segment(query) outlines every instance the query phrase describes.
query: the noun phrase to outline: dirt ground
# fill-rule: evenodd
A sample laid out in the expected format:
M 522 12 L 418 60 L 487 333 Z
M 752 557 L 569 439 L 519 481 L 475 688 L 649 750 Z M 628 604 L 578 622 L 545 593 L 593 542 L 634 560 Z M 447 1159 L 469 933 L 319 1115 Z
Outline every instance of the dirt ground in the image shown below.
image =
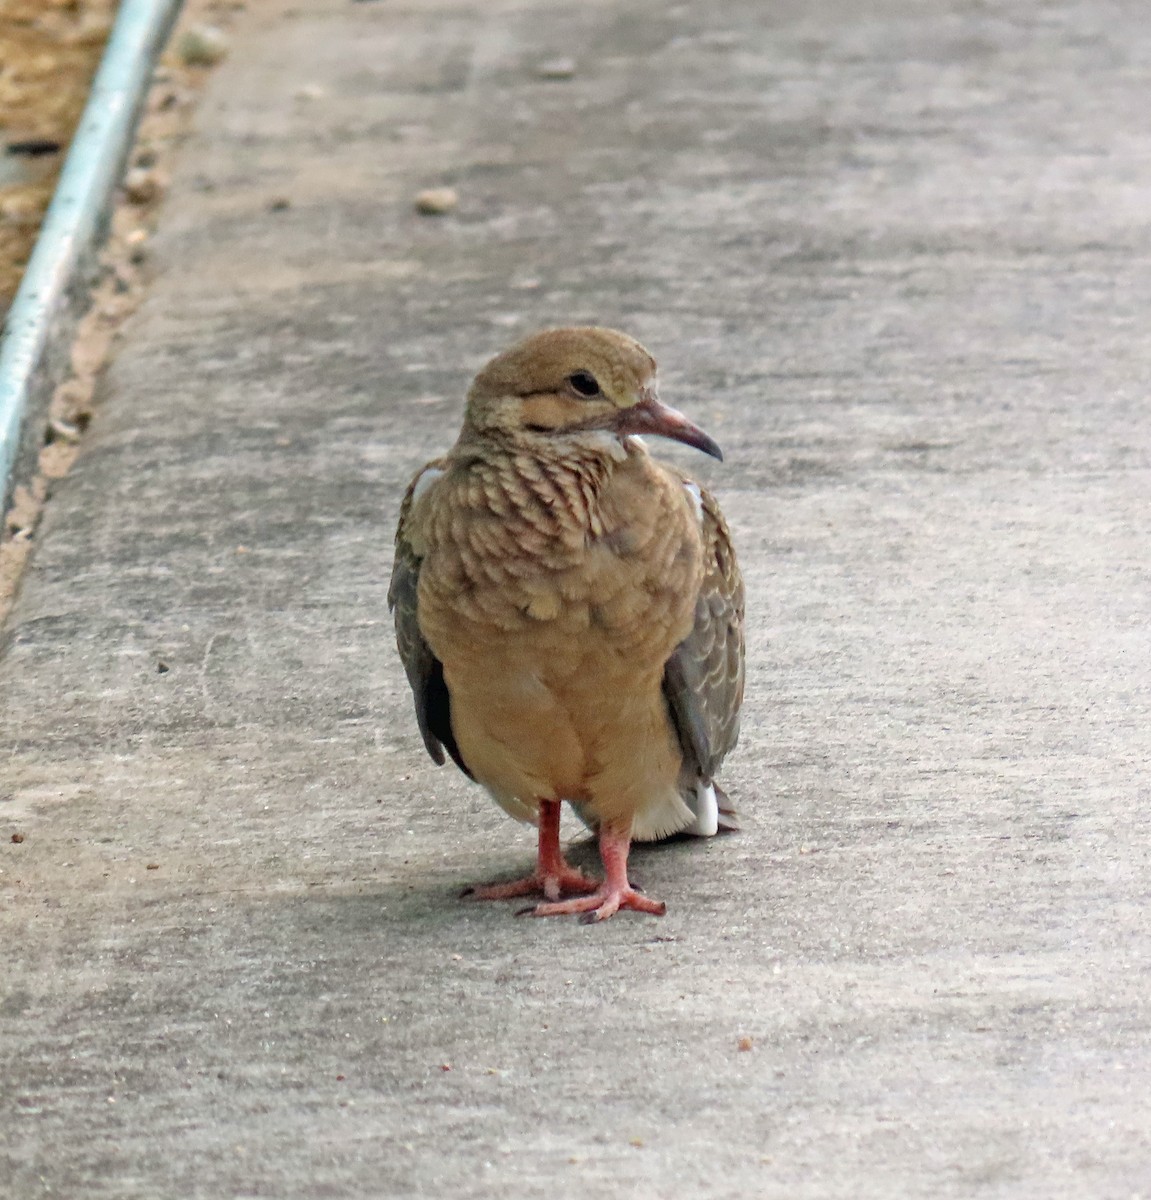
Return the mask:
M 4 155 L 0 165 L 0 311 L 7 309 L 17 288 L 58 175 L 68 143 L 78 121 L 114 16 L 116 0 L 0 0 L 0 133 L 4 141 Z
M 185 5 L 178 28 L 156 72 L 102 258 L 103 272 L 72 346 L 72 373 L 56 390 L 36 474 L 18 483 L 0 529 L 0 624 L 15 594 L 51 485 L 69 471 L 89 420 L 95 386 L 116 335 L 143 296 L 148 276 L 149 240 L 166 190 L 172 157 L 189 128 L 196 99 L 210 67 L 186 62 L 179 48 L 185 32 L 209 26 L 226 30 L 234 14 L 245 7 L 239 0 L 195 0 Z M 0 159 L 0 316 L 10 305 L 30 255 L 115 16 L 116 0 L 0 0 L 0 131 L 7 149 Z

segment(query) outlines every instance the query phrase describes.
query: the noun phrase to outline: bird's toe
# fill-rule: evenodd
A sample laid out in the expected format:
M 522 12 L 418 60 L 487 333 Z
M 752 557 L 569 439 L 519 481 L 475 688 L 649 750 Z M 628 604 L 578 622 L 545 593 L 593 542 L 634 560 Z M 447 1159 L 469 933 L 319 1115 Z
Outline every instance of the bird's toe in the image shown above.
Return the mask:
M 469 886 L 461 894 L 461 898 L 477 900 L 501 900 L 541 894 L 548 901 L 559 902 L 564 895 L 594 893 L 599 886 L 598 881 L 588 877 L 581 870 L 565 865 L 556 870 L 543 873 L 536 871 L 517 880 Z
M 539 917 L 571 915 L 580 915 L 582 923 L 597 923 L 608 919 L 620 910 L 628 910 L 660 916 L 666 912 L 666 903 L 649 899 L 630 886 L 623 888 L 600 887 L 591 894 L 557 902 L 545 902 L 522 910 L 523 914 Z

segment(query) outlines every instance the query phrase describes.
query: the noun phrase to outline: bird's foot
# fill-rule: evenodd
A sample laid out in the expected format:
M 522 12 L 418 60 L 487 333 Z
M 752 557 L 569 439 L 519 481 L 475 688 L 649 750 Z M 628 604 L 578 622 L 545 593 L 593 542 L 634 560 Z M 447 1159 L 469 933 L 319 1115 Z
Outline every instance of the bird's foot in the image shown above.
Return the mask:
M 561 801 L 542 799 L 538 803 L 538 821 L 539 833 L 537 866 L 532 873 L 520 879 L 507 882 L 478 885 L 465 889 L 462 896 L 479 900 L 497 900 L 536 895 L 542 895 L 547 901 L 559 901 L 563 895 L 593 893 L 600 884 L 567 863 L 559 843 Z
M 581 923 L 595 923 L 608 919 L 619 910 L 629 910 L 661 916 L 666 912 L 666 905 L 662 902 L 652 900 L 643 895 L 629 884 L 614 886 L 605 883 L 597 888 L 592 894 L 559 902 L 543 903 L 521 910 L 521 914 L 539 917 L 582 914 Z
M 597 881 L 586 876 L 579 870 L 565 863 L 545 872 L 537 870 L 522 878 L 508 882 L 477 885 L 468 888 L 462 893 L 462 897 L 478 900 L 497 900 L 536 895 L 541 895 L 549 901 L 559 901 L 562 896 L 574 893 L 580 895 L 595 891 L 599 886 Z

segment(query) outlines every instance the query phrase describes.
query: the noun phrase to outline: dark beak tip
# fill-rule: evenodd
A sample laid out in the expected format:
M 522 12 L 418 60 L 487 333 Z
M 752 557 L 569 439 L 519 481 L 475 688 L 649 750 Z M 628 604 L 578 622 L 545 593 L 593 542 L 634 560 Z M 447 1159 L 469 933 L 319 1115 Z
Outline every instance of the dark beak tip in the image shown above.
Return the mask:
M 706 454 L 720 462 L 724 462 L 724 454 L 718 443 L 708 434 L 697 427 L 692 427 L 688 435 L 677 438 L 685 444 Z

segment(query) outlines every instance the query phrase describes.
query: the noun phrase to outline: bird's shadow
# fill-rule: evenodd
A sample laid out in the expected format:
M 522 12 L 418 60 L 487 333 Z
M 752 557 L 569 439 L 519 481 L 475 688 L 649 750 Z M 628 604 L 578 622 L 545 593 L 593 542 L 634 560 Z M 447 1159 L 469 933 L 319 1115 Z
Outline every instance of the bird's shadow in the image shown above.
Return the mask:
M 532 867 L 531 859 L 518 854 L 476 860 L 471 871 L 461 876 L 455 864 L 450 870 L 429 864 L 413 864 L 414 869 L 398 877 L 312 888 L 284 906 L 295 911 L 294 921 L 318 933 L 324 926 L 336 926 L 353 937 L 379 935 L 385 928 L 394 936 L 402 930 L 404 937 L 445 936 L 503 922 L 535 902 L 531 896 L 495 901 L 467 898 L 467 889 L 479 883 L 500 883 L 523 876 Z M 685 877 L 684 862 L 707 852 L 709 839 L 680 835 L 655 843 L 634 843 L 630 858 L 632 882 L 638 888 L 674 897 L 676 879 Z M 567 861 L 597 880 L 603 875 L 595 837 L 589 835 L 565 843 Z

